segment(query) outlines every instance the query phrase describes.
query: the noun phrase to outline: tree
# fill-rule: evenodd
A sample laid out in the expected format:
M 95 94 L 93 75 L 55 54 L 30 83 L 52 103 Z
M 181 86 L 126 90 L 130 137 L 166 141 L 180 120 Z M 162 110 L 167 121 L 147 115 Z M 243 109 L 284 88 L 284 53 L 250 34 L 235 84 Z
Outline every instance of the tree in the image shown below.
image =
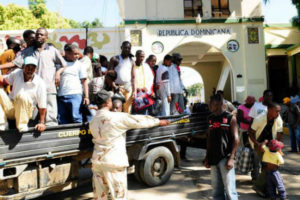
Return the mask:
M 46 0 L 28 0 L 28 5 L 30 10 L 31 10 L 33 14 L 36 18 L 40 18 L 45 14 L 47 13 L 46 2 Z
M 293 26 L 295 26 L 299 28 L 300 30 L 300 0 L 291 0 L 293 5 L 295 5 L 295 6 L 297 10 L 297 16 L 296 16 L 292 18 L 292 22 Z M 269 2 L 270 1 L 272 0 L 263 0 L 265 4 Z
M 203 84 L 201 83 L 197 83 L 192 85 L 188 87 L 187 86 L 187 90 L 189 94 L 189 96 L 199 96 L 201 94 L 201 90 L 203 86 Z
M 97 18 L 96 18 L 91 22 L 85 21 L 81 23 L 80 24 L 81 27 L 86 28 L 99 28 L 103 27 L 103 26 L 99 19 Z
M 2 6 L 0 3 L 0 30 L 7 30 L 30 29 L 36 29 L 42 27 L 49 29 L 63 28 L 99 28 L 103 26 L 99 19 L 95 18 L 92 22 L 85 21 L 81 23 L 75 21 L 75 20 L 63 18 L 56 12 L 51 12 L 47 9 L 46 4 L 46 0 L 28 0 L 29 9 L 24 7 L 13 4 L 9 4 L 6 6 Z
M 292 23 L 293 25 L 299 27 L 300 29 L 300 0 L 292 0 L 292 2 L 296 7 L 297 9 L 297 13 L 299 15 L 292 18 Z
M 51 29 L 62 28 L 81 28 L 82 26 L 76 21 L 63 18 L 57 13 L 48 11 L 45 5 L 45 0 L 30 0 L 34 3 L 29 4 L 30 9 L 20 6 L 13 4 L 9 4 L 5 6 L 0 5 L 0 30 L 7 30 L 30 29 L 36 29 L 42 27 Z M 36 3 L 38 4 L 33 4 Z
M 0 6 L 0 30 L 7 30 L 28 29 L 35 29 L 40 27 L 39 22 L 39 20 L 35 18 L 35 17 L 30 10 L 25 8 L 26 7 L 19 6 L 12 4 L 10 4 L 6 6 Z

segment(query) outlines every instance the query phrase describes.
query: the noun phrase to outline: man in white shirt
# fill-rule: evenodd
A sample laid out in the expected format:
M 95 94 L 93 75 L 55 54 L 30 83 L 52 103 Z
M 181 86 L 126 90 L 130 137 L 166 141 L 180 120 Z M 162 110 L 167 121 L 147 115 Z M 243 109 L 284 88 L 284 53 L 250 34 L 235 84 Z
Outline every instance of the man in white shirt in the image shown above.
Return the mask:
M 35 38 L 34 45 L 23 50 L 20 55 L 15 58 L 11 67 L 16 66 L 20 68 L 23 66 L 23 62 L 25 57 L 32 56 L 38 60 L 37 74 L 42 78 L 46 85 L 47 93 L 47 103 L 46 124 L 48 126 L 53 126 L 57 125 L 57 93 L 56 88 L 59 84 L 61 74 L 65 68 L 66 64 L 63 58 L 60 53 L 56 48 L 52 46 L 47 43 L 48 33 L 47 29 L 43 28 L 39 28 L 36 32 Z M 59 66 L 59 69 L 56 68 Z
M 91 59 L 92 61 L 93 56 L 93 52 L 94 52 L 92 47 L 89 46 L 85 47 L 83 54 L 84 54 L 84 55 L 80 61 L 82 62 L 82 66 L 85 68 L 87 75 L 87 80 L 89 84 L 93 79 L 93 69 Z
M 152 71 L 148 64 L 143 63 L 144 57 L 145 59 L 145 54 L 142 50 L 138 50 L 137 52 L 136 50 L 136 57 L 135 66 L 136 74 L 135 78 L 136 82 L 137 94 L 133 104 L 134 105 L 134 109 L 133 109 L 136 114 L 142 114 L 151 115 L 152 113 L 152 106 L 154 103 L 153 98 L 152 100 L 153 91 L 152 89 L 154 78 Z
M 130 113 L 133 100 L 136 96 L 135 77 L 135 64 L 133 60 L 132 59 L 133 55 L 131 53 L 131 43 L 127 41 L 122 42 L 121 50 L 122 50 L 121 54 L 116 57 L 119 59 L 119 64 L 114 69 L 117 73 L 117 78 L 114 82 L 120 86 L 120 92 L 124 95 L 125 99 L 125 102 L 123 106 L 123 111 L 127 113 Z
M 261 102 L 255 102 L 255 103 L 251 108 L 250 113 L 249 111 L 249 116 L 254 119 L 255 118 L 259 115 L 268 111 L 268 106 L 273 100 L 273 95 L 271 90 L 265 90 L 263 93 L 263 101 Z
M 81 108 L 82 104 L 86 106 L 89 105 L 89 97 L 86 70 L 82 67 L 82 63 L 77 60 L 79 55 L 79 50 L 77 46 L 68 44 L 65 48 L 65 57 L 67 62 L 67 66 L 62 75 L 61 74 L 61 79 L 59 87 L 58 96 L 58 120 L 59 124 L 76 123 L 82 123 L 83 117 L 81 112 Z M 82 97 L 84 93 L 84 98 Z
M 3 89 L 0 89 L 0 130 L 4 130 L 8 128 L 7 119 L 16 120 L 16 124 L 18 131 L 23 132 L 28 131 L 28 123 L 30 119 L 34 117 L 33 112 L 36 106 L 38 106 L 38 108 L 40 119 L 39 123 L 35 127 L 38 131 L 43 132 L 46 128 L 45 123 L 45 119 L 47 107 L 47 95 L 46 86 L 43 80 L 35 73 L 37 68 L 38 62 L 34 57 L 25 57 L 24 62 L 23 69 L 17 69 L 11 73 L 4 76 L 0 75 L 0 83 L 8 84 L 14 86 L 9 96 L 7 95 Z
M 265 90 L 263 93 L 263 101 L 261 102 L 255 102 L 253 106 L 251 108 L 249 112 L 249 116 L 252 118 L 252 122 L 253 124 L 253 120 L 261 115 L 265 115 L 268 111 L 268 105 L 270 105 L 272 103 L 273 99 L 272 91 L 270 90 Z M 255 149 L 252 145 L 253 152 L 254 150 L 253 158 L 253 168 L 251 172 L 252 181 L 255 182 L 259 175 L 260 167 L 261 169 L 261 156 L 259 152 L 257 151 L 255 151 Z M 280 115 L 278 117 L 282 122 Z M 263 193 L 262 191 L 258 191 L 258 193 Z
M 173 62 L 172 64 L 169 68 L 170 88 L 171 92 L 172 100 L 170 104 L 170 113 L 171 115 L 175 115 L 177 113 L 181 114 L 184 110 L 185 110 L 183 93 L 184 87 L 180 75 L 180 65 L 182 61 L 182 58 L 180 54 L 178 53 L 174 53 L 172 56 Z M 181 110 L 181 113 L 179 112 L 177 112 L 176 105 L 178 103 Z
M 169 72 L 168 68 L 171 66 L 172 62 L 172 58 L 170 55 L 166 55 L 164 58 L 163 64 L 159 66 L 159 67 L 156 72 L 156 82 L 158 89 L 158 94 L 162 102 L 160 116 L 166 116 L 170 115 L 170 103 L 172 100 L 170 88 L 169 73 Z
M 253 170 L 251 174 L 254 184 L 254 188 L 259 195 L 264 196 L 266 193 L 266 184 L 265 167 L 262 167 L 262 172 L 259 174 L 260 163 L 262 159 L 262 154 L 260 151 L 263 144 L 264 140 L 270 141 L 273 139 L 282 140 L 282 130 L 283 122 L 280 116 L 281 107 L 275 103 L 269 103 L 268 106 L 268 111 L 262 113 L 255 118 L 254 119 L 250 129 L 249 130 L 249 141 L 251 145 L 254 150 L 254 163 Z

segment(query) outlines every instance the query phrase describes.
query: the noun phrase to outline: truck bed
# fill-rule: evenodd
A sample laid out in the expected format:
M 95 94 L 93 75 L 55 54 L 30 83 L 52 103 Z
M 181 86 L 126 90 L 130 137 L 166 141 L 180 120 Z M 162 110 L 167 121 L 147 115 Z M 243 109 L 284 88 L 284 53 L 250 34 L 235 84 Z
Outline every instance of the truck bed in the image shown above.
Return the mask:
M 0 168 L 15 163 L 26 162 L 26 160 L 31 162 L 37 159 L 46 159 L 55 157 L 61 155 L 78 153 L 84 150 L 93 150 L 92 136 L 88 128 L 88 124 L 70 124 L 66 125 L 62 125 L 51 127 L 47 127 L 46 131 L 42 133 L 36 133 L 32 127 L 28 132 L 20 133 L 16 130 L 11 130 L 0 133 Z M 165 118 L 175 121 L 166 127 L 158 127 L 146 129 L 137 129 L 128 131 L 126 137 L 128 146 L 141 142 L 146 142 L 150 140 L 159 140 L 163 138 L 177 138 L 202 134 L 206 133 L 207 129 L 208 129 L 206 120 L 208 115 L 207 111 L 202 113 L 197 113 L 187 116 L 182 116 L 182 115 L 166 117 Z

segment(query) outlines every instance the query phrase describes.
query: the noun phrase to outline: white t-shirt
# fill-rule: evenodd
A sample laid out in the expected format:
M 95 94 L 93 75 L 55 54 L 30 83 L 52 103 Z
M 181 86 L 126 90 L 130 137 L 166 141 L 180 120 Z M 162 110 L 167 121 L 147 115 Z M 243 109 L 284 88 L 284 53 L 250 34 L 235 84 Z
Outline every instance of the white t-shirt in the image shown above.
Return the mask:
M 58 96 L 70 95 L 77 94 L 82 94 L 83 90 L 82 88 L 81 79 L 83 79 L 87 78 L 87 74 L 85 69 L 80 61 L 76 61 L 74 62 L 67 62 L 67 66 L 63 73 L 62 72 L 60 83 L 58 94 Z
M 133 62 L 131 58 L 127 57 L 128 58 L 123 59 L 121 55 L 118 56 L 119 60 L 119 64 L 116 68 L 115 66 L 115 70 L 117 73 L 117 80 L 116 78 L 115 83 L 121 85 L 125 85 L 130 84 L 131 86 L 131 82 L 132 62 Z
M 156 73 L 156 82 L 158 86 L 159 84 L 159 90 L 161 94 L 163 93 L 164 95 L 169 96 L 170 96 L 171 92 L 170 91 L 170 87 L 169 74 L 168 67 L 167 67 L 164 65 L 160 65 L 157 70 Z
M 90 82 L 89 87 L 90 91 L 89 89 L 89 94 L 97 94 L 102 88 L 103 90 L 104 84 L 105 76 L 101 76 L 103 77 L 98 77 L 92 78 L 94 79 Z
M 87 78 L 88 82 L 91 82 L 93 78 L 93 70 L 92 63 L 89 57 L 88 56 L 84 56 L 80 61 L 82 64 L 82 65 L 85 69 L 87 74 Z
M 47 93 L 46 86 L 43 80 L 36 74 L 34 76 L 33 80 L 30 82 L 24 82 L 24 74 L 22 69 L 16 69 L 11 73 L 7 75 L 4 76 L 4 80 L 9 84 L 13 86 L 11 92 L 9 96 L 12 100 L 16 97 L 15 96 L 21 93 L 26 93 L 31 98 L 34 105 L 38 105 L 39 108 L 47 108 Z
M 169 72 L 170 86 L 171 93 L 178 94 L 182 94 L 183 92 L 184 87 L 181 80 L 180 75 L 177 69 L 177 65 L 174 64 L 174 63 L 168 68 Z
M 259 115 L 268 111 L 268 107 L 264 105 L 260 102 L 255 102 L 253 106 L 252 106 L 250 110 L 249 115 L 251 118 L 255 118 Z

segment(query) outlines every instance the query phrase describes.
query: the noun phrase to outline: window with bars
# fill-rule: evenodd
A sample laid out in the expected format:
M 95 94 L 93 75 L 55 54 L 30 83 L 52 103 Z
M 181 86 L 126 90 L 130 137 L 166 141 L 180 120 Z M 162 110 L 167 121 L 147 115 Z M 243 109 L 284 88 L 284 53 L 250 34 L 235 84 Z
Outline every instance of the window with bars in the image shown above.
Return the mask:
M 229 4 L 229 0 L 211 0 L 212 10 L 212 16 L 215 17 L 229 17 L 230 15 Z
M 184 13 L 185 17 L 197 17 L 199 13 L 202 17 L 203 16 L 202 5 L 202 0 L 184 0 Z

